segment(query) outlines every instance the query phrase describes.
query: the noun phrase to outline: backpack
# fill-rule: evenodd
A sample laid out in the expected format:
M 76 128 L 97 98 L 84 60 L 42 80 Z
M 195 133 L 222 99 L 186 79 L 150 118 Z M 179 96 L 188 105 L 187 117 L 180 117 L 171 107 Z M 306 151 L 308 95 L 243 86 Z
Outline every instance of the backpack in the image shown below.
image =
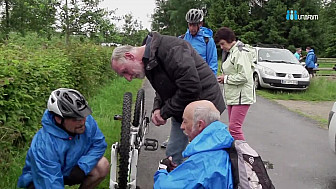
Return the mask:
M 249 146 L 246 141 L 238 140 L 234 140 L 230 148 L 226 149 L 229 154 L 231 165 L 233 179 L 233 183 L 234 189 L 275 189 L 275 188 L 268 174 L 264 164 L 261 158 L 256 151 Z
M 314 62 L 316 65 L 317 61 L 317 57 L 315 53 L 314 55 Z

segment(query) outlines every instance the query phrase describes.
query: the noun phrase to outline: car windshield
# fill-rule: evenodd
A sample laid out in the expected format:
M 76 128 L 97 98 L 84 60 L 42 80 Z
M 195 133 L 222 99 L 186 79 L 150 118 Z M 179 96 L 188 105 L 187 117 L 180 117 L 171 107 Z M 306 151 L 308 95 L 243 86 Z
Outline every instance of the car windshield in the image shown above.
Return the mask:
M 258 61 L 270 62 L 279 63 L 298 64 L 299 62 L 295 57 L 289 50 L 285 49 L 259 49 L 258 54 Z

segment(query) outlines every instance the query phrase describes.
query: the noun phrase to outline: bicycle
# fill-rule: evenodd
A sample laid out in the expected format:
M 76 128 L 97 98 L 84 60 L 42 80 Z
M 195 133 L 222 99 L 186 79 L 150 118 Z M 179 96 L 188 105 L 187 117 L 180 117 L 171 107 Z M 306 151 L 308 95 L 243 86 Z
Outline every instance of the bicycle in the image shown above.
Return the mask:
M 158 141 L 155 139 L 144 138 L 147 133 L 148 133 L 149 119 L 146 115 L 146 112 L 144 106 L 145 93 L 143 89 L 139 89 L 137 93 L 136 101 L 134 111 L 133 122 L 131 122 L 132 102 L 132 93 L 126 92 L 123 97 L 123 106 L 122 115 L 115 115 L 113 119 L 121 121 L 121 137 L 120 144 L 117 142 L 111 146 L 111 159 L 110 182 L 109 188 L 112 189 L 118 188 L 119 189 L 132 189 L 137 187 L 136 184 L 137 166 L 139 154 L 142 146 L 144 145 L 146 150 L 152 151 L 157 150 L 158 146 Z M 118 172 L 117 169 L 118 154 L 119 156 L 119 161 Z

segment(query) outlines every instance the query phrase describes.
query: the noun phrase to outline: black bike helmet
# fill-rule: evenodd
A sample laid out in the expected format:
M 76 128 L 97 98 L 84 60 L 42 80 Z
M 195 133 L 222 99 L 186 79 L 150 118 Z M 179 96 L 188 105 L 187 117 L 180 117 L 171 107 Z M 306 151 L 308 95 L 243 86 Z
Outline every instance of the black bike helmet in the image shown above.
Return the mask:
M 190 9 L 187 13 L 185 18 L 188 23 L 199 23 L 203 21 L 203 11 L 198 9 Z
M 87 102 L 82 94 L 80 94 L 77 90 L 65 88 L 60 88 L 53 91 L 50 96 L 47 104 L 48 110 L 64 118 L 65 117 L 84 118 L 91 114 L 92 112 L 91 108 L 89 107 Z

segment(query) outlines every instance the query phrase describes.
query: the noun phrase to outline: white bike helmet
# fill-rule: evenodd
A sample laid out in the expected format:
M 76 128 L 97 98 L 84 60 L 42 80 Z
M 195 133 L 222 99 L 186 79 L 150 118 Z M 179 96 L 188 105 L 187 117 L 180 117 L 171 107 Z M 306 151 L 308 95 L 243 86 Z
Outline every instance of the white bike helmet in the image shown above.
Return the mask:
M 88 104 L 83 95 L 78 92 L 77 90 L 65 88 L 60 88 L 55 90 L 51 93 L 47 105 L 48 110 L 64 118 L 65 117 L 75 117 L 84 118 L 91 114 L 92 113 L 91 109 L 88 105 Z
M 191 9 L 186 13 L 186 17 L 185 18 L 188 23 L 199 23 L 203 21 L 203 11 L 198 9 Z

